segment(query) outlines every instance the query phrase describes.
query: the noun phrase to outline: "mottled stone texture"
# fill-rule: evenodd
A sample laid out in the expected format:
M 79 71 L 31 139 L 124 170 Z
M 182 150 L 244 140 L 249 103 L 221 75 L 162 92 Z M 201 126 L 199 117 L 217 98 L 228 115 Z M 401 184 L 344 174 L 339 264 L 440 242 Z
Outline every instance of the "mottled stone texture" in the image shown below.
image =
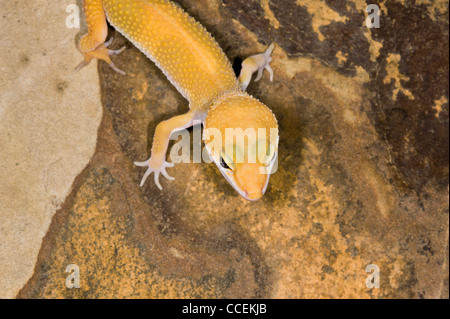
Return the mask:
M 80 55 L 74 44 L 74 38 L 79 30 L 66 28 L 64 24 L 67 15 L 60 1 L 38 0 L 34 1 L 20 0 L 16 1 L 0 0 L 0 38 L 2 42 L 0 55 L 0 299 L 13 298 L 27 282 L 33 274 L 43 238 L 47 233 L 53 217 L 70 192 L 73 181 L 88 164 L 96 149 L 97 133 L 102 117 L 102 108 L 98 74 L 94 68 L 75 74 L 73 70 Z
M 448 181 L 448 3 L 441 1 L 381 1 L 381 28 L 368 30 L 364 22 L 366 17 L 364 1 L 222 0 L 181 0 L 180 5 L 207 27 L 237 67 L 246 56 L 262 51 L 272 40 L 277 44 L 272 65 L 276 75 L 272 83 L 264 76 L 261 82 L 251 84 L 248 91 L 273 109 L 280 123 L 279 171 L 272 177 L 268 191 L 262 200 L 255 203 L 246 202 L 235 193 L 212 164 L 180 164 L 169 170 L 175 182 L 163 181 L 163 193 L 150 181 L 140 190 L 138 186 L 143 170 L 132 166 L 133 161 L 147 159 L 156 123 L 187 110 L 187 103 L 148 59 L 116 32 L 111 30 L 117 48 L 125 43 L 130 49 L 114 59 L 117 66 L 127 71 L 126 77 L 115 73 L 103 63 L 99 64 L 104 110 L 96 152 L 90 164 L 75 182 L 72 193 L 56 216 L 44 241 L 33 277 L 18 297 L 111 297 L 126 298 L 203 297 L 334 298 L 448 298 L 448 238 L 449 234 Z M 74 263 L 81 268 L 81 289 L 65 289 L 65 266 Z M 375 263 L 381 270 L 380 289 L 367 289 L 365 268 Z

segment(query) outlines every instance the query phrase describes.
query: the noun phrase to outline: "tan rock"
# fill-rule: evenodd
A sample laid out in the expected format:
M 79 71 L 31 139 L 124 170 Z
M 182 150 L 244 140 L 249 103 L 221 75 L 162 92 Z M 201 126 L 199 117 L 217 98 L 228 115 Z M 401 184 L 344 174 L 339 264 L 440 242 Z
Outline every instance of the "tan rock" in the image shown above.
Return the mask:
M 2 41 L 0 58 L 0 163 L 0 298 L 12 298 L 32 275 L 39 249 L 55 212 L 70 191 L 73 180 L 86 165 L 95 150 L 98 126 L 102 115 L 97 74 L 95 63 L 78 74 L 74 70 L 77 61 L 82 59 L 75 46 L 74 39 L 79 30 L 66 28 L 65 22 L 67 15 L 65 9 L 69 2 L 39 0 L 31 2 L 22 0 L 13 2 L 1 0 L 2 14 L 0 18 L 0 37 Z

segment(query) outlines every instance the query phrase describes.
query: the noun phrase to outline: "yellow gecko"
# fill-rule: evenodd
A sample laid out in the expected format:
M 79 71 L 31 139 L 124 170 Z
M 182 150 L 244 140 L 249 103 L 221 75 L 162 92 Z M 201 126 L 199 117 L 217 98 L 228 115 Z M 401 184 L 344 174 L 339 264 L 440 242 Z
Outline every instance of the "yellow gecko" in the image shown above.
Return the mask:
M 165 169 L 174 165 L 166 161 L 166 154 L 171 134 L 175 132 L 192 126 L 195 121 L 202 121 L 204 128 L 203 138 L 208 153 L 226 179 L 241 196 L 252 201 L 260 199 L 266 191 L 271 171 L 277 159 L 278 149 L 278 126 L 276 118 L 269 108 L 245 92 L 254 72 L 258 72 L 257 80 L 261 79 L 264 69 L 268 70 L 272 81 L 273 72 L 270 66 L 273 44 L 263 53 L 247 58 L 242 64 L 242 72 L 237 80 L 229 61 L 214 39 L 203 27 L 175 3 L 165 0 L 84 0 L 84 8 L 88 31 L 80 40 L 78 47 L 86 59 L 76 68 L 82 68 L 94 59 L 104 60 L 117 72 L 125 74 L 111 62 L 110 56 L 122 52 L 124 48 L 117 50 L 108 49 L 111 39 L 107 43 L 107 21 L 129 40 L 160 68 L 170 81 L 189 102 L 189 112 L 161 122 L 157 125 L 153 141 L 150 158 L 144 162 L 134 162 L 138 166 L 148 167 L 141 183 L 141 188 L 150 174 L 154 172 L 154 179 L 157 186 L 162 189 L 158 179 L 160 174 L 172 181 Z M 243 132 L 245 140 L 238 133 L 229 137 L 230 131 Z M 248 134 L 252 129 L 257 135 Z

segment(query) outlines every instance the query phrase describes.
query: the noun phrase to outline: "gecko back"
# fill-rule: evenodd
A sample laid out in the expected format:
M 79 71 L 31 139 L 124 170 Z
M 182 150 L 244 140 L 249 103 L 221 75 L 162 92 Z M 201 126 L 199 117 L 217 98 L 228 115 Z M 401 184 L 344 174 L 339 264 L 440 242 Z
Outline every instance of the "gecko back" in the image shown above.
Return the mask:
M 164 0 L 103 0 L 102 3 L 109 22 L 143 52 L 158 66 L 177 89 L 190 103 L 193 108 L 203 109 L 209 107 L 213 99 L 225 92 L 239 89 L 239 85 L 229 61 L 217 43 L 203 27 L 174 3 Z

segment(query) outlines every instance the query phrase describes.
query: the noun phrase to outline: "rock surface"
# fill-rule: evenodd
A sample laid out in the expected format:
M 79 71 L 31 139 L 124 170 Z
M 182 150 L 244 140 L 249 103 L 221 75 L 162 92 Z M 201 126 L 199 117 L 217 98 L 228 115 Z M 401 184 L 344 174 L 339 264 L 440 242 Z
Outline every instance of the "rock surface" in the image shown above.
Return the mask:
M 116 31 L 110 30 L 115 39 L 113 47 L 128 46 L 127 50 L 115 59 L 115 64 L 128 73 L 125 77 L 115 73 L 103 63 L 99 64 L 103 114 L 95 153 L 86 169 L 75 179 L 71 193 L 53 219 L 42 245 L 33 276 L 19 293 L 18 297 L 157 298 L 200 297 L 337 298 L 448 298 L 448 153 L 448 3 L 441 1 L 391 1 L 381 3 L 380 29 L 368 29 L 365 24 L 367 4 L 363 1 L 179 0 L 180 4 L 212 33 L 236 67 L 246 56 L 263 51 L 273 40 L 277 46 L 274 55 L 275 82 L 270 83 L 266 74 L 260 82 L 250 84 L 249 92 L 273 109 L 280 124 L 279 167 L 263 199 L 255 203 L 246 202 L 235 193 L 212 164 L 179 164 L 169 171 L 177 179 L 172 182 L 163 181 L 163 193 L 149 181 L 141 190 L 138 185 L 144 171 L 133 166 L 133 161 L 147 159 L 156 123 L 187 110 L 187 103 L 153 64 Z M 81 273 L 81 289 L 67 289 L 65 267 L 70 264 L 79 265 Z M 381 272 L 379 289 L 366 288 L 366 266 L 376 264 Z
M 68 14 L 65 9 L 67 5 L 55 0 L 52 6 L 45 0 L 21 1 L 0 1 L 2 12 L 0 16 L 0 36 L 2 43 L 0 54 L 0 251 L 0 298 L 14 298 L 33 273 L 42 241 L 54 215 L 70 192 L 73 180 L 87 165 L 95 150 L 98 129 L 102 115 L 98 75 L 94 68 L 78 73 L 74 73 L 74 67 L 82 58 L 74 44 L 75 36 L 80 30 L 66 28 L 65 23 Z

